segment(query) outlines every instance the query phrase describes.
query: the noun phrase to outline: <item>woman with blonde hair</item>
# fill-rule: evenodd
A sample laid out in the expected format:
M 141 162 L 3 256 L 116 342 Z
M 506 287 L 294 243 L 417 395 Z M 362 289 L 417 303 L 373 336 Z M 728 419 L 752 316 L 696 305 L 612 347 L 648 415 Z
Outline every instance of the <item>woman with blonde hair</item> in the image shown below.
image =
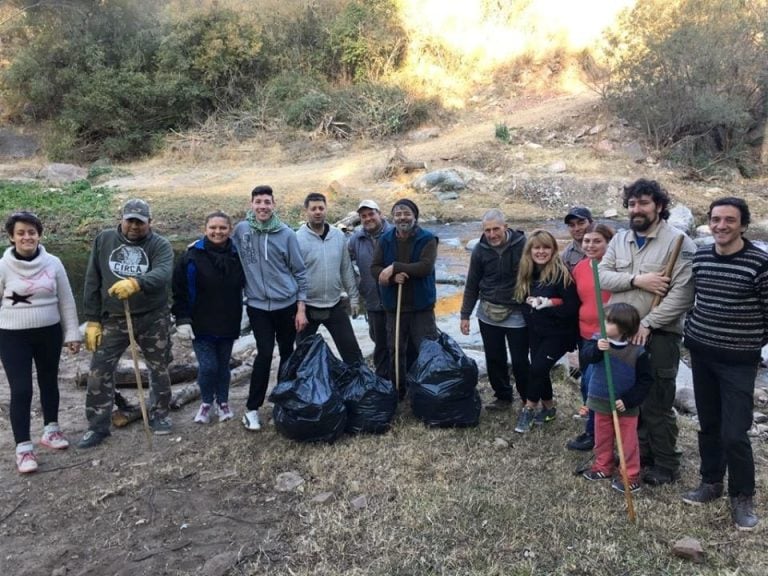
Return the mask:
M 575 347 L 578 334 L 578 312 L 579 302 L 574 283 L 558 252 L 557 241 L 551 233 L 540 229 L 532 232 L 524 248 L 517 279 L 515 295 L 517 300 L 524 303 L 523 312 L 529 332 L 529 344 L 531 363 L 526 403 L 520 413 L 515 429 L 519 433 L 526 433 L 536 424 L 543 424 L 556 419 L 550 370 L 561 356 Z M 540 402 L 542 407 L 537 411 Z

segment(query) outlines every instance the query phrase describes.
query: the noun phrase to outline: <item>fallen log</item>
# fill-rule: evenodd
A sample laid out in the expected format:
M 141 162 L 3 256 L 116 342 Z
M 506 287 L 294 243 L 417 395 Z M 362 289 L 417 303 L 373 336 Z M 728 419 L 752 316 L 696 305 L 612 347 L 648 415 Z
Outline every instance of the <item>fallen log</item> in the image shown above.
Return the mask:
M 197 364 L 193 363 L 185 364 L 171 364 L 168 368 L 169 376 L 172 384 L 177 384 L 196 380 L 198 368 Z M 136 381 L 135 374 L 132 367 L 123 367 L 119 366 L 113 373 L 114 382 L 116 388 L 136 388 Z M 141 381 L 143 386 L 149 386 L 150 378 L 148 369 L 144 367 L 140 369 Z M 77 374 L 76 383 L 79 387 L 85 387 L 87 383 L 88 372 Z M 243 364 L 240 360 L 233 358 L 230 362 L 230 369 L 235 368 Z

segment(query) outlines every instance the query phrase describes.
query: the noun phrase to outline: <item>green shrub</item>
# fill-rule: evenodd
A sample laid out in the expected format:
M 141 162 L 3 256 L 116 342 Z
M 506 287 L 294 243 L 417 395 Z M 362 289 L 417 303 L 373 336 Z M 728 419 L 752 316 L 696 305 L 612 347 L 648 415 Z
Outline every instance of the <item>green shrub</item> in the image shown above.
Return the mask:
M 680 160 L 695 164 L 708 164 L 730 158 L 737 160 L 748 151 L 749 132 L 764 122 L 766 115 L 765 101 L 768 96 L 768 70 L 765 64 L 768 53 L 768 3 L 764 0 L 745 3 L 740 0 L 682 0 L 678 3 L 659 0 L 639 0 L 633 9 L 623 15 L 617 32 L 607 36 L 606 52 L 610 66 L 610 75 L 604 89 L 607 99 L 630 121 L 644 129 L 657 148 L 668 151 Z
M 500 123 L 495 125 L 495 138 L 505 143 L 510 143 L 510 132 L 508 126 L 504 123 Z
M 302 96 L 288 104 L 285 113 L 285 119 L 288 125 L 296 128 L 311 129 L 317 128 L 327 114 L 331 113 L 334 108 L 334 102 L 330 96 L 322 92 L 317 91 L 313 91 L 303 96 Z

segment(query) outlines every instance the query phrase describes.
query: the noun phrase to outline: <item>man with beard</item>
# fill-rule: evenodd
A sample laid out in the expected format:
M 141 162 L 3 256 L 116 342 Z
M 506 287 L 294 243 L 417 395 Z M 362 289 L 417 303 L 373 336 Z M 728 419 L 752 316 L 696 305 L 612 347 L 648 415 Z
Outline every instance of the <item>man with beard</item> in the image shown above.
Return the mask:
M 110 435 L 111 415 L 115 397 L 113 371 L 130 342 L 123 300 L 129 301 L 135 338 L 150 372 L 150 424 L 155 434 L 171 434 L 171 420 L 168 415 L 171 396 L 171 385 L 167 368 L 170 358 L 168 294 L 172 276 L 173 252 L 169 241 L 152 231 L 150 206 L 142 199 L 131 199 L 123 205 L 121 222 L 117 227 L 103 231 L 94 240 L 85 277 L 84 314 L 87 321 L 85 332 L 85 346 L 93 355 L 87 382 L 86 411 L 88 430 L 78 444 L 78 448 L 91 448 L 101 443 Z
M 675 384 L 680 355 L 679 348 L 683 327 L 683 317 L 693 303 L 692 260 L 696 248 L 691 239 L 684 237 L 681 251 L 669 277 L 663 274 L 678 238 L 683 233 L 668 224 L 670 198 L 666 191 L 655 181 L 641 179 L 624 188 L 623 205 L 628 209 L 630 229 L 620 231 L 613 237 L 599 266 L 600 280 L 603 289 L 612 293 L 609 303 L 624 302 L 634 305 L 641 317 L 640 329 L 631 342 L 645 347 L 650 354 L 654 381 L 650 391 L 640 410 L 639 436 L 641 457 L 645 469 L 642 480 L 651 485 L 669 484 L 679 478 L 680 454 L 676 447 L 678 431 L 673 404 L 675 396 Z M 652 307 L 656 295 L 662 298 L 658 306 Z
M 382 302 L 387 313 L 387 332 L 390 355 L 394 364 L 396 316 L 400 312 L 399 366 L 400 382 L 396 383 L 401 400 L 405 396 L 406 351 L 409 344 L 416 351 L 425 338 L 437 339 L 437 330 L 434 311 L 436 299 L 435 263 L 437 255 L 437 237 L 418 226 L 419 209 L 410 199 L 400 199 L 393 205 L 392 212 L 394 227 L 382 235 L 374 253 L 371 271 L 380 286 Z M 401 306 L 398 312 L 398 289 L 402 290 Z M 393 364 L 390 375 L 395 376 L 396 372 Z
M 460 331 L 467 336 L 470 331 L 470 317 L 479 298 L 477 317 L 484 348 L 490 383 L 497 400 L 485 406 L 487 410 L 508 410 L 512 407 L 513 394 L 507 360 L 507 347 L 511 356 L 516 387 L 521 401 L 525 401 L 530 366 L 528 356 L 528 332 L 521 306 L 514 298 L 518 271 L 526 239 L 523 231 L 509 230 L 503 213 L 497 209 L 492 209 L 485 214 L 482 221 L 483 234 L 472 252 L 465 287 L 460 316 Z
M 327 201 L 322 193 L 310 193 L 305 199 L 304 204 L 307 222 L 296 232 L 300 251 L 306 267 L 307 287 L 306 309 L 308 324 L 296 337 L 299 341 L 316 333 L 320 325 L 325 326 L 335 343 L 339 353 L 345 363 L 354 364 L 362 361 L 362 355 L 342 298 L 343 290 L 349 297 L 353 316 L 358 316 L 359 296 L 345 236 L 338 228 L 330 226 L 326 221 Z
M 393 228 L 382 216 L 378 204 L 372 200 L 363 200 L 360 204 L 357 211 L 361 219 L 361 226 L 350 238 L 348 246 L 352 261 L 357 264 L 359 275 L 359 291 L 365 302 L 366 316 L 369 328 L 369 334 L 374 344 L 373 360 L 376 374 L 385 379 L 391 379 L 390 372 L 390 359 L 387 345 L 386 314 L 380 299 L 377 279 L 371 274 L 371 266 L 376 245 L 382 234 Z

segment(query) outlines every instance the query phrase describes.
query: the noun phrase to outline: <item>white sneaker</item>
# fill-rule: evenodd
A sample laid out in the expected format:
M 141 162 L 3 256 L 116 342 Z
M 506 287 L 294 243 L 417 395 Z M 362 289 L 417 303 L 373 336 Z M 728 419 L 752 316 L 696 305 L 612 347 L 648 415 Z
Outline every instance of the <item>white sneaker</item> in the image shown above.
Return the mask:
M 229 406 L 228 403 L 223 403 L 218 406 L 218 416 L 219 422 L 224 422 L 233 418 L 234 415 Z
M 245 413 L 242 419 L 242 422 L 246 429 L 253 431 L 257 431 L 261 429 L 261 426 L 257 410 L 252 410 Z
M 18 472 L 23 474 L 35 472 L 38 468 L 37 460 L 32 442 L 24 442 L 16 445 L 16 464 Z
M 194 422 L 204 424 L 208 424 L 210 420 L 210 414 L 212 405 L 207 403 L 201 403 L 198 411 L 194 419 Z
M 41 445 L 51 449 L 61 450 L 69 448 L 69 442 L 64 436 L 59 427 L 58 423 L 52 422 L 45 426 L 40 442 Z

